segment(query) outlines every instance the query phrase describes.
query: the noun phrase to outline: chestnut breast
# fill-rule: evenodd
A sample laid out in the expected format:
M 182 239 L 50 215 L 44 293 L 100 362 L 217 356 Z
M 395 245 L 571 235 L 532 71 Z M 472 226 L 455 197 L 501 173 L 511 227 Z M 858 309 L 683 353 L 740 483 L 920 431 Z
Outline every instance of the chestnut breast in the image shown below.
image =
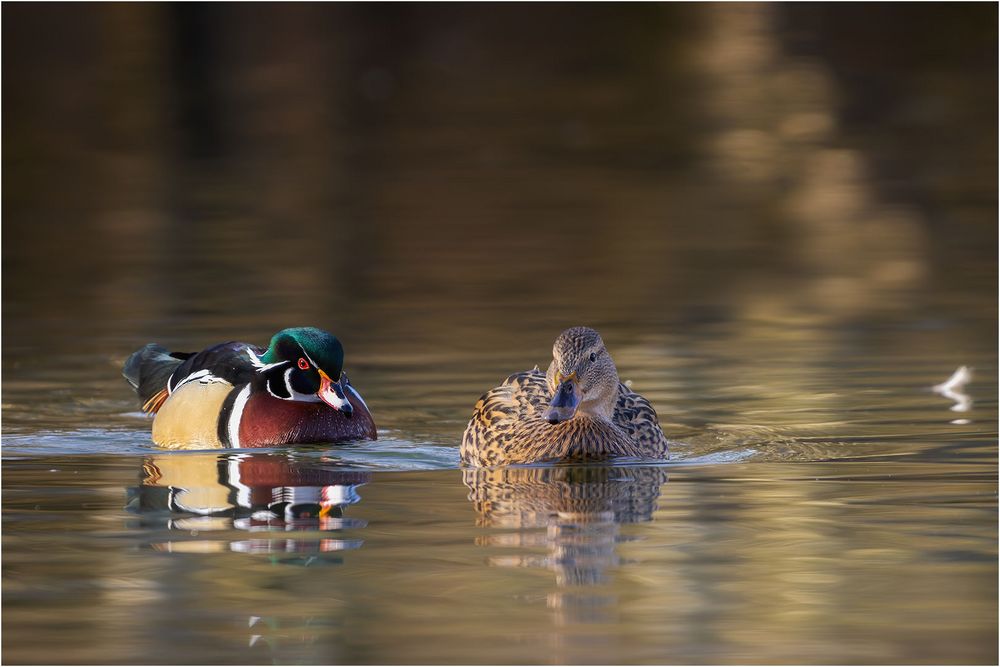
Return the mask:
M 354 412 L 350 416 L 323 403 L 282 400 L 263 392 L 251 394 L 244 408 L 239 428 L 240 446 L 247 448 L 294 444 L 321 443 L 363 439 L 375 439 L 377 434 L 373 418 L 364 403 L 352 392 L 347 393 Z

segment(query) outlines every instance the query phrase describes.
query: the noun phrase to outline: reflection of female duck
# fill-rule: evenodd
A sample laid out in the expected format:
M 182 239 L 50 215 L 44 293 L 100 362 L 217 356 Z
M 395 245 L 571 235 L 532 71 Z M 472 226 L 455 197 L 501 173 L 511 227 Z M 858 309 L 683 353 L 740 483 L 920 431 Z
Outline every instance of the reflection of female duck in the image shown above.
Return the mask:
M 617 562 L 615 551 L 620 524 L 648 521 L 655 510 L 661 487 L 667 480 L 667 470 L 661 467 L 560 466 L 544 468 L 463 469 L 463 481 L 470 491 L 469 496 L 478 514 L 480 525 L 519 528 L 545 527 L 547 531 L 543 538 L 532 533 L 522 533 L 519 539 L 512 539 L 509 534 L 486 536 L 485 544 L 518 545 L 537 544 L 539 539 L 549 547 L 549 556 L 540 559 L 530 556 L 494 560 L 493 564 L 546 567 L 555 571 L 559 585 L 579 585 L 596 583 L 603 579 L 605 570 Z
M 575 466 L 474 469 L 463 470 L 463 481 L 470 491 L 469 496 L 483 524 L 516 527 L 546 526 L 554 522 L 612 520 L 616 523 L 633 523 L 649 520 L 655 510 L 661 487 L 667 480 L 667 469 L 659 466 L 588 466 Z
M 478 401 L 463 437 L 461 455 L 463 462 L 484 466 L 545 461 L 598 460 L 619 457 L 668 458 L 668 446 L 650 402 L 620 382 L 616 368 L 598 332 L 584 326 L 565 330 L 555 341 L 552 361 L 546 373 L 534 369 L 509 376 L 502 385 L 489 391 Z

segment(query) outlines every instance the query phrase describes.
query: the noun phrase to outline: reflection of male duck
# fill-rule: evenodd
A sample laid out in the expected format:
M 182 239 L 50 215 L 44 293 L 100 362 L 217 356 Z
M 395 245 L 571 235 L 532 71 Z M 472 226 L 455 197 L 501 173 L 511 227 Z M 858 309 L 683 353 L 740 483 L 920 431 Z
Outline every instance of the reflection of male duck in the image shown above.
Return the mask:
M 518 528 L 546 528 L 544 536 L 536 532 L 500 533 L 488 536 L 480 543 L 492 546 L 548 546 L 548 555 L 540 558 L 528 556 L 492 559 L 491 564 L 502 566 L 545 567 L 555 571 L 558 586 L 595 584 L 604 581 L 604 571 L 618 562 L 614 547 L 621 539 L 618 534 L 620 524 L 648 521 L 655 510 L 661 487 L 667 480 L 667 470 L 662 467 L 563 466 L 540 468 L 465 469 L 462 479 L 470 491 L 469 496 L 479 516 L 478 523 L 484 526 Z
M 204 530 L 237 528 L 252 531 L 268 530 L 325 531 L 365 526 L 364 520 L 343 518 L 343 508 L 360 500 L 356 488 L 370 480 L 370 473 L 321 467 L 314 461 L 301 461 L 288 454 L 244 452 L 222 454 L 167 454 L 148 457 L 144 460 L 139 486 L 129 490 L 129 509 L 145 515 L 166 511 L 193 514 L 199 516 L 173 519 L 167 523 L 172 527 Z M 228 544 L 229 549 L 241 551 L 326 551 L 360 547 L 360 540 L 250 540 Z M 200 548 L 227 547 L 223 544 L 202 542 Z M 195 543 L 186 543 L 177 547 L 195 549 Z

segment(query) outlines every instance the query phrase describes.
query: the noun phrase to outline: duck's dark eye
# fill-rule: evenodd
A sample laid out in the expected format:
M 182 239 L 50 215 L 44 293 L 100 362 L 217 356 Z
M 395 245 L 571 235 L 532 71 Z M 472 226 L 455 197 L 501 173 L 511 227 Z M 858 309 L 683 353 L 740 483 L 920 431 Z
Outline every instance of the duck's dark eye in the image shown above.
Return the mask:
M 590 356 L 590 361 L 592 362 L 596 361 L 597 355 L 596 353 L 591 353 Z
M 299 369 L 305 370 L 309 370 L 310 366 L 308 362 L 305 358 L 299 358 L 297 364 Z

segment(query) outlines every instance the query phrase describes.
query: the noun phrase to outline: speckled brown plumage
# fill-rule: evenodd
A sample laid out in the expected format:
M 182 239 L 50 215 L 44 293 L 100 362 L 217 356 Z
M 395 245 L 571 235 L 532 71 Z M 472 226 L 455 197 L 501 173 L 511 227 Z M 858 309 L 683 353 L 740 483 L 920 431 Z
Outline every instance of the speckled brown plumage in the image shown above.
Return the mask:
M 556 341 L 556 357 L 547 374 L 535 369 L 511 375 L 499 386 L 486 393 L 477 403 L 463 437 L 461 456 L 463 462 L 481 467 L 518 463 L 601 460 L 618 457 L 668 458 L 668 444 L 659 426 L 655 411 L 646 399 L 619 382 L 609 358 L 601 380 L 606 381 L 612 372 L 618 390 L 611 418 L 604 418 L 599 414 L 578 413 L 572 419 L 550 424 L 543 416 L 553 396 L 553 376 L 577 370 L 586 378 L 586 358 L 580 361 L 581 355 L 593 349 L 603 349 L 603 344 L 594 330 L 576 328 L 568 330 Z
M 517 530 L 493 531 L 477 538 L 476 543 L 494 548 L 516 548 L 517 555 L 490 559 L 490 565 L 544 568 L 555 572 L 557 587 L 599 584 L 606 580 L 606 571 L 620 562 L 616 547 L 620 540 L 619 525 L 650 520 L 657 507 L 662 485 L 667 482 L 667 468 L 663 466 L 560 465 L 552 466 L 469 468 L 463 470 L 463 481 L 469 490 L 469 498 L 477 514 L 476 525 Z M 559 593 L 549 599 L 559 606 Z M 539 548 L 548 552 L 540 555 Z
M 529 527 L 550 525 L 554 522 L 580 524 L 594 522 L 630 523 L 649 520 L 656 508 L 661 486 L 667 482 L 668 472 L 665 466 L 590 466 L 575 466 L 475 468 L 463 470 L 463 482 L 469 490 L 469 499 L 477 512 L 479 525 L 506 527 Z

